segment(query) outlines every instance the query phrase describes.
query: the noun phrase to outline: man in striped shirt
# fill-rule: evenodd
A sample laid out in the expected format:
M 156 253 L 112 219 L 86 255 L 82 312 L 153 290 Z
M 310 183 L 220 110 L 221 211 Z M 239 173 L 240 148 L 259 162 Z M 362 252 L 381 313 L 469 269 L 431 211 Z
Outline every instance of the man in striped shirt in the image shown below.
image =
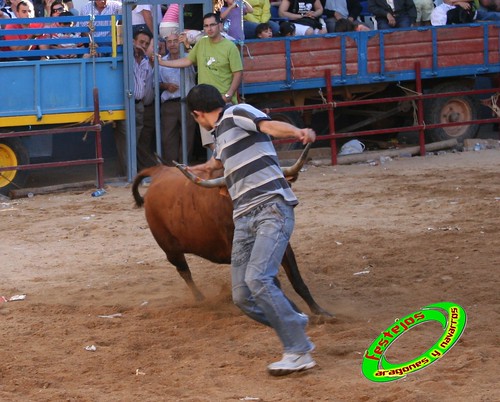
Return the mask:
M 234 208 L 233 217 L 235 225 L 231 262 L 232 266 L 232 295 L 234 303 L 247 315 L 257 321 L 274 329 L 283 344 L 284 352 L 282 360 L 267 366 L 270 375 L 282 375 L 311 368 L 317 365 L 309 353 L 315 348 L 305 332 L 309 318 L 297 309 L 282 292 L 277 281 L 278 270 L 294 227 L 294 207 L 298 202 L 283 174 L 270 136 L 277 138 L 295 138 L 305 144 L 315 141 L 316 133 L 310 128 L 299 129 L 287 123 L 271 120 L 266 114 L 247 104 L 226 105 L 218 90 L 210 85 L 202 84 L 192 88 L 187 97 L 187 105 L 192 115 L 201 126 L 210 131 L 214 129 L 215 143 L 214 155 L 206 163 L 189 168 L 195 174 L 203 173 L 211 175 L 215 170 L 223 169 L 225 179 Z

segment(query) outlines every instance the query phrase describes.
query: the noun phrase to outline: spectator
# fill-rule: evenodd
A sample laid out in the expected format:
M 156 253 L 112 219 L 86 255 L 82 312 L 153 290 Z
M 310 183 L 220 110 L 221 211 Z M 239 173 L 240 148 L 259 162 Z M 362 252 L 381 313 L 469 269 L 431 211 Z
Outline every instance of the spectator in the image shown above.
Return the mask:
M 12 18 L 16 18 L 14 9 L 15 10 L 20 0 L 7 0 L 5 4 L 0 9 L 0 18 L 5 19 Z
M 235 40 L 241 41 L 245 39 L 243 28 L 243 17 L 245 14 L 254 12 L 252 6 L 248 4 L 245 0 L 226 0 L 223 6 L 220 11 L 220 16 L 223 21 L 224 31 Z
M 22 40 L 35 39 L 41 36 L 39 32 L 43 25 L 38 23 L 25 23 L 23 24 L 15 23 L 5 25 L 4 30 L 4 40 Z M 29 1 L 20 0 L 17 4 L 15 10 L 14 9 L 16 18 L 34 18 L 34 11 L 32 3 Z M 48 49 L 48 45 L 42 45 L 38 46 L 31 44 L 24 45 L 16 45 L 8 47 L 3 47 L 2 50 L 9 51 L 9 50 L 14 51 L 44 49 Z M 10 33 L 7 31 L 12 30 L 26 29 L 29 28 L 36 29 L 38 33 L 28 34 L 22 34 Z M 34 57 L 24 57 L 19 60 L 38 60 L 41 58 L 33 56 Z M 46 57 L 42 57 L 44 60 Z
M 279 9 L 279 13 L 280 17 L 287 18 L 295 24 L 295 35 L 300 36 L 327 33 L 326 27 L 321 17 L 323 13 L 323 7 L 320 0 L 305 0 L 301 1 L 295 0 L 282 0 Z
M 122 10 L 121 2 L 114 0 L 91 0 L 81 8 L 80 13 L 81 16 L 98 15 L 117 15 L 121 14 Z M 92 33 L 94 38 L 104 38 L 108 39 L 99 43 L 104 46 L 111 46 L 111 38 L 110 21 L 94 21 L 94 27 L 107 27 L 110 29 L 104 30 L 96 30 Z M 81 22 L 80 26 L 88 27 L 89 22 Z M 89 33 L 84 33 L 83 36 L 89 36 Z
M 500 0 L 479 0 L 479 6 L 477 12 L 477 19 L 484 21 L 500 21 Z
M 137 28 L 141 27 L 143 28 L 147 27 L 152 34 L 154 31 L 153 24 L 152 7 L 149 5 L 134 5 L 131 11 L 132 22 L 132 26 Z
M 79 11 L 75 8 L 72 0 L 63 0 L 63 1 L 66 6 L 67 10 L 73 14 L 75 16 L 79 16 Z
M 76 48 L 82 46 L 82 42 L 78 43 L 76 42 L 74 43 L 62 43 L 49 46 L 53 49 L 69 49 Z M 78 33 L 56 33 L 51 35 L 52 38 L 61 39 L 74 39 L 78 42 L 79 37 Z M 56 22 L 54 23 L 54 27 L 61 27 L 65 28 L 74 26 L 72 21 L 62 22 Z M 56 57 L 65 59 L 69 58 L 75 58 L 78 56 L 75 54 L 61 54 Z M 59 13 L 59 17 L 71 17 L 75 15 L 68 11 L 63 11 Z
M 279 36 L 279 24 L 276 22 L 271 20 L 271 5 L 269 0 L 246 0 L 251 5 L 253 9 L 253 13 L 247 13 L 244 18 L 244 35 L 246 39 L 251 39 L 256 38 L 256 29 L 258 25 L 262 23 L 268 23 L 272 30 L 273 36 Z
M 354 31 L 358 32 L 365 31 L 370 31 L 370 28 L 363 24 L 357 21 L 353 21 L 349 19 L 345 18 L 342 18 L 337 20 L 335 25 L 334 32 L 340 33 L 341 32 L 347 32 Z
M 431 18 L 431 14 L 434 8 L 433 0 L 413 0 L 415 5 L 416 11 L 416 19 L 415 26 L 426 26 L 431 25 L 430 18 Z
M 238 49 L 234 43 L 224 38 L 221 34 L 222 25 L 219 14 L 209 13 L 204 16 L 203 23 L 203 27 L 206 35 L 200 39 L 186 57 L 175 60 L 159 60 L 159 64 L 164 66 L 177 68 L 188 67 L 194 64 L 198 67 L 198 84 L 209 84 L 215 86 L 220 92 L 223 98 L 226 103 L 238 103 L 237 95 L 237 91 L 241 81 L 243 68 L 240 54 Z M 202 132 L 202 144 L 213 149 L 213 140 L 207 132 Z
M 258 24 L 255 30 L 255 36 L 260 39 L 272 38 L 273 36 L 273 31 L 269 23 L 262 23 Z
M 417 12 L 413 0 L 368 0 L 368 8 L 371 13 L 375 15 L 378 29 L 403 28 L 408 28 L 415 24 Z
M 436 7 L 431 14 L 431 24 L 434 26 L 438 26 L 455 24 L 472 22 L 476 16 L 476 12 L 475 7 L 472 1 L 463 1 L 443 0 L 445 1 Z
M 60 16 L 60 14 L 66 11 L 67 11 L 66 5 L 64 4 L 62 0 L 56 0 L 52 2 L 51 1 L 50 9 L 49 13 L 50 17 L 55 17 Z
M 137 155 L 137 162 L 138 170 L 153 165 L 155 160 L 151 152 L 151 138 L 146 138 L 142 135 L 143 131 L 144 117 L 144 106 L 151 103 L 154 99 L 153 80 L 153 71 L 151 63 L 146 53 L 152 39 L 152 35 L 149 29 L 135 29 L 133 35 L 134 67 L 133 65 L 134 82 L 135 116 Z M 118 153 L 118 158 L 121 174 L 125 174 L 126 158 L 126 127 L 124 121 L 118 121 L 114 134 Z
M 347 0 L 326 0 L 325 2 L 324 15 L 327 17 L 325 22 L 328 32 L 336 32 L 335 30 L 336 22 L 341 19 L 346 19 L 349 17 L 349 13 L 347 4 Z
M 168 165 L 173 161 L 183 161 L 182 146 L 181 91 L 181 69 L 179 68 L 160 66 L 159 70 L 160 80 L 161 102 L 161 121 L 162 155 Z M 178 33 L 172 33 L 166 39 L 166 47 L 169 53 L 161 60 L 176 60 L 180 58 L 179 37 Z M 192 116 L 187 113 L 186 120 L 186 125 L 185 129 L 187 142 L 187 156 L 186 161 L 188 161 L 192 153 L 193 149 L 196 124 Z M 195 73 L 193 65 L 184 69 L 185 73 L 185 97 L 191 88 L 195 86 Z
M 283 21 L 279 23 L 280 29 L 280 36 L 284 37 L 291 36 L 295 36 L 296 28 L 295 29 L 295 24 L 289 21 Z
M 328 32 L 335 32 L 335 24 L 338 19 L 345 18 L 355 23 L 361 13 L 362 7 L 359 0 L 326 0 L 324 8 L 324 14 L 327 18 L 325 22 Z M 341 28 L 344 29 L 345 27 Z
M 358 19 L 361 14 L 363 10 L 360 0 L 347 0 L 348 18 L 349 19 L 354 22 Z

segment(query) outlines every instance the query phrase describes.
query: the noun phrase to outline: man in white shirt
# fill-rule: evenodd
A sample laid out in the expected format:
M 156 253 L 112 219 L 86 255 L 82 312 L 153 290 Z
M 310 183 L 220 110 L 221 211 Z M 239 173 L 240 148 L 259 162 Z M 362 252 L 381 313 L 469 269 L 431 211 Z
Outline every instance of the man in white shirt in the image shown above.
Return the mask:
M 151 41 L 152 35 L 148 28 L 134 30 L 133 37 L 134 62 L 133 66 L 134 82 L 135 114 L 136 137 L 137 153 L 137 166 L 139 170 L 155 164 L 155 159 L 152 153 L 151 146 L 151 138 L 143 135 L 145 105 L 152 104 L 154 98 L 153 75 L 153 70 L 151 62 L 146 53 Z M 118 121 L 114 134 L 116 143 L 121 174 L 125 174 L 126 158 L 126 129 L 124 121 Z
M 160 66 L 159 72 L 160 76 L 161 104 L 161 122 L 162 144 L 162 154 L 165 161 L 170 164 L 174 161 L 182 161 L 182 130 L 181 107 L 182 96 L 181 87 L 181 68 Z M 179 39 L 179 35 L 175 32 L 165 38 L 168 54 L 161 60 L 175 60 L 180 58 Z M 194 141 L 196 123 L 190 114 L 186 112 L 186 127 L 185 125 L 186 139 L 187 159 L 188 161 L 192 153 Z M 195 72 L 192 65 L 184 69 L 185 75 L 185 88 L 184 97 L 195 85 Z

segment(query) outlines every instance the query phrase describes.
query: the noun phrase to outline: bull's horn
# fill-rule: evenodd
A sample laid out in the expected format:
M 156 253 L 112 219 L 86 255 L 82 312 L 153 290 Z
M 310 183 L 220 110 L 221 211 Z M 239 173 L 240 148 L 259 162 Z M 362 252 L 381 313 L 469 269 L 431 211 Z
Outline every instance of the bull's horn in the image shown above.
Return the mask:
M 224 187 L 226 185 L 224 177 L 221 177 L 213 179 L 202 179 L 195 175 L 191 172 L 187 170 L 187 166 L 183 164 L 173 161 L 174 165 L 190 180 L 196 184 L 206 188 Z M 295 163 L 295 164 L 289 167 L 283 167 L 282 170 L 285 177 L 293 177 L 297 176 L 300 170 L 303 166 L 306 160 L 308 152 L 311 147 L 311 143 L 308 143 L 302 152 L 299 158 Z
M 300 170 L 303 166 L 306 160 L 308 152 L 311 147 L 312 143 L 308 143 L 302 152 L 298 160 L 292 166 L 288 167 L 282 167 L 282 170 L 285 177 L 292 177 L 298 175 L 298 174 Z
M 206 188 L 224 187 L 226 185 L 224 177 L 221 177 L 213 179 L 202 179 L 195 175 L 191 172 L 187 170 L 187 166 L 173 161 L 176 167 L 190 180 L 196 184 Z

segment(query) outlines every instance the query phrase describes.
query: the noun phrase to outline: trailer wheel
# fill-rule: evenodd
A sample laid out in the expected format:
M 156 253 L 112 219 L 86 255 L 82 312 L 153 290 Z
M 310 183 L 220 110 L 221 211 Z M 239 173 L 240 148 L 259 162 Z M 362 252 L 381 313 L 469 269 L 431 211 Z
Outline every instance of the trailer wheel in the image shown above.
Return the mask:
M 19 138 L 4 138 L 0 140 L 0 194 L 8 195 L 8 194 L 11 189 L 23 187 L 27 178 L 28 172 L 23 170 L 6 170 L 2 171 L 2 166 L 16 166 L 29 164 L 29 154 Z
M 278 121 L 282 121 L 293 125 L 299 128 L 303 128 L 304 124 L 301 116 L 299 112 L 295 111 L 274 112 L 270 111 L 269 115 L 272 119 Z M 261 110 L 266 109 L 290 107 L 290 104 L 282 102 L 269 102 L 271 103 L 262 104 L 255 106 L 257 108 Z M 296 149 L 300 148 L 302 144 L 296 143 L 281 143 L 279 144 L 274 144 L 276 151 L 284 151 Z
M 431 124 L 459 122 L 477 119 L 478 111 L 478 103 L 472 96 L 452 96 L 450 97 L 438 98 L 426 100 L 425 105 L 425 114 L 424 119 L 427 124 Z M 480 127 L 476 124 L 449 127 L 444 127 L 427 130 L 426 135 L 429 141 L 433 142 L 451 139 L 455 139 L 460 143 L 469 138 L 475 138 Z M 463 83 L 454 83 L 450 82 L 438 85 L 431 90 L 431 93 L 438 93 L 455 92 L 469 90 L 470 88 Z

